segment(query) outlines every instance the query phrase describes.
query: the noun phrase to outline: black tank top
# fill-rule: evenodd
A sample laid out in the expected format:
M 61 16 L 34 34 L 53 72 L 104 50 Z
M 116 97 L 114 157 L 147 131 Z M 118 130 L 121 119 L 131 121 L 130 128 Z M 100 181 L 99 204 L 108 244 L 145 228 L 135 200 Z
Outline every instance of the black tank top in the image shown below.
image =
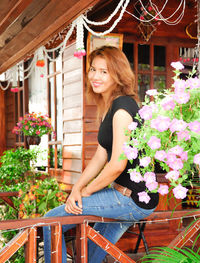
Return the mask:
M 133 98 L 129 96 L 120 96 L 114 100 L 110 109 L 107 113 L 105 117 L 100 126 L 98 136 L 98 141 L 101 146 L 106 149 L 108 157 L 108 161 L 110 160 L 112 152 L 113 130 L 113 117 L 116 111 L 120 109 L 126 110 L 132 117 L 133 121 L 137 121 L 134 118 L 139 109 L 137 104 Z M 128 161 L 126 168 L 124 170 L 115 181 L 115 182 L 132 190 L 132 194 L 131 196 L 136 204 L 140 207 L 147 209 L 152 209 L 156 207 L 158 203 L 159 197 L 159 193 L 148 193 L 151 199 L 147 205 L 145 202 L 140 202 L 139 199 L 138 193 L 146 190 L 145 182 L 136 183 L 130 180 L 130 175 L 127 171 L 131 168 L 134 168 L 138 162 L 137 158 L 132 164 Z

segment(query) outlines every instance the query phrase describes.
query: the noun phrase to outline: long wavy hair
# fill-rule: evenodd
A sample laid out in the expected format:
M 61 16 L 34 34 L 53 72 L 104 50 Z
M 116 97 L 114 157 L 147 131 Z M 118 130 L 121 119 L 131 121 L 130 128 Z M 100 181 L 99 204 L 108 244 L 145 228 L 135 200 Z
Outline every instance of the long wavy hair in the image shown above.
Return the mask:
M 113 85 L 113 89 L 110 97 L 108 102 L 107 100 L 107 105 L 105 105 L 103 99 L 102 95 L 94 92 L 90 83 L 87 78 L 87 98 L 90 100 L 95 101 L 98 110 L 97 115 L 97 119 L 101 118 L 104 112 L 109 109 L 114 99 L 120 96 L 124 95 L 128 95 L 134 97 L 135 95 L 134 91 L 135 81 L 135 77 L 128 60 L 125 54 L 119 49 L 113 46 L 103 46 L 91 52 L 89 56 L 89 71 L 95 57 L 99 56 L 100 57 L 105 59 L 107 64 L 108 71 L 110 75 L 114 81 L 116 85 Z

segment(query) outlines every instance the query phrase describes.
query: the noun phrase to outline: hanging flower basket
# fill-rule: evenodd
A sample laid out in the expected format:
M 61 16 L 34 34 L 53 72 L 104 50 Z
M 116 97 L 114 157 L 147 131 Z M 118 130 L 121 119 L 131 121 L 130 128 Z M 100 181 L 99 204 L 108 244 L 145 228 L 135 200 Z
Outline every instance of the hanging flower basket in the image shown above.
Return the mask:
M 30 145 L 39 145 L 41 141 L 41 137 L 37 136 L 29 136 L 25 137 L 27 138 L 27 144 Z
M 39 114 L 32 112 L 34 113 L 28 113 L 23 116 L 25 117 L 20 117 L 18 122 L 16 126 L 13 128 L 12 132 L 19 135 L 23 133 L 26 136 L 33 136 L 40 137 L 46 134 L 50 134 L 53 132 L 53 128 L 51 124 L 51 119 L 46 115 Z

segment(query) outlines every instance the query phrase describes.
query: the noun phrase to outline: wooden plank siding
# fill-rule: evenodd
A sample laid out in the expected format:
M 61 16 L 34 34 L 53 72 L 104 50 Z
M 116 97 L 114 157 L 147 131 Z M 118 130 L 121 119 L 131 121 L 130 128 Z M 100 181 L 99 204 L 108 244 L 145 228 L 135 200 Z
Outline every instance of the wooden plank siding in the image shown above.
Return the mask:
M 63 172 L 63 181 L 69 184 L 74 184 L 80 175 L 82 171 L 82 156 L 83 124 L 83 85 L 83 65 L 82 61 L 73 56 L 75 49 L 75 44 L 71 44 L 71 45 L 67 47 L 63 55 Z
M 16 125 L 15 120 L 15 94 L 10 91 L 10 89 L 9 89 L 4 92 L 5 96 L 5 128 L 6 132 L 5 136 L 6 144 L 6 149 L 10 149 L 14 147 L 15 145 L 15 137 L 16 135 L 12 133 L 12 130 L 15 125 Z M 1 142 L 2 144 L 2 141 Z

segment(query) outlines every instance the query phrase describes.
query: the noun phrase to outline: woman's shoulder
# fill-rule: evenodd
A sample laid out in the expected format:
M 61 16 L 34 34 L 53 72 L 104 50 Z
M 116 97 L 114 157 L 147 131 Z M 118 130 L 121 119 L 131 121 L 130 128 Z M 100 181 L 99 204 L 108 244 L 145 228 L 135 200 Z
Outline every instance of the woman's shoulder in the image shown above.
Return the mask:
M 117 97 L 117 98 L 113 100 L 112 109 L 114 112 L 119 109 L 127 109 L 132 111 L 133 109 L 134 111 L 139 109 L 137 104 L 133 97 L 129 96 L 121 96 Z

